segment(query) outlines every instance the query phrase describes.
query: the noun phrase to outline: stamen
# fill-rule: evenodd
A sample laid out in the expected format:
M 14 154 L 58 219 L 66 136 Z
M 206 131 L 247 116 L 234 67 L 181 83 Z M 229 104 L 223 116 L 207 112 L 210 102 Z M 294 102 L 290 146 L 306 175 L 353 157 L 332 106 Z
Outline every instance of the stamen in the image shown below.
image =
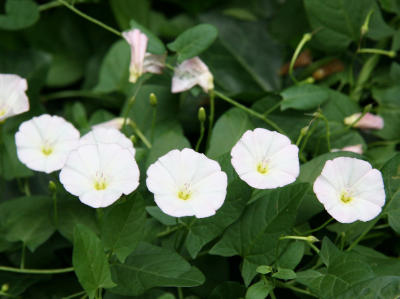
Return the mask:
M 354 198 L 352 197 L 351 196 L 348 191 L 343 191 L 341 194 L 340 199 L 343 203 L 347 204 L 351 202 Z
M 53 149 L 50 145 L 46 143 L 43 147 L 42 145 L 42 153 L 46 156 L 48 156 L 52 154 L 53 150 Z
M 188 183 L 185 183 L 183 187 L 180 190 L 177 195 L 179 199 L 186 200 L 190 199 L 192 193 L 190 189 L 191 187 L 192 186 Z
M 261 174 L 267 174 L 269 169 L 268 170 L 268 165 L 267 160 L 263 159 L 262 161 L 257 164 L 257 171 Z
M 107 188 L 107 184 L 106 179 L 102 172 L 97 172 L 96 175 L 94 186 L 95 189 L 99 191 L 101 190 L 105 190 Z

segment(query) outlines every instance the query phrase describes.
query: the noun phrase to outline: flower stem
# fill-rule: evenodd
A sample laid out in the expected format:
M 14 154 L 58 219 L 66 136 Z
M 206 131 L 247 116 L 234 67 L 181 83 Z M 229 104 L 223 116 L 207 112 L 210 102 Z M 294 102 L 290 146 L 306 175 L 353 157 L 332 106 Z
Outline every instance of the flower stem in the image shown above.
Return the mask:
M 279 281 L 276 281 L 276 283 L 278 287 L 290 289 L 296 292 L 308 295 L 314 297 L 318 298 L 319 297 L 307 290 L 302 289 Z
M 150 149 L 152 148 L 152 144 L 149 141 L 144 135 L 140 129 L 138 127 L 135 122 L 131 120 L 129 123 L 135 132 L 136 134 L 142 141 L 146 146 L 149 150 Z
M 217 91 L 214 91 L 216 96 L 238 108 L 239 108 L 253 116 L 258 118 L 262 120 L 280 133 L 286 135 L 286 134 L 277 124 L 270 120 L 265 117 L 264 115 L 257 112 L 241 104 L 236 101 Z
M 206 148 L 208 148 L 210 142 L 212 131 L 214 119 L 215 111 L 215 94 L 216 94 L 213 89 L 210 92 L 210 107 L 209 122 L 208 133 L 207 137 Z
M 10 272 L 28 274 L 58 274 L 63 273 L 72 272 L 74 271 L 74 267 L 55 269 L 25 269 L 11 267 L 5 266 L 0 266 L 0 271 Z
M 274 111 L 278 108 L 280 107 L 281 103 L 281 101 L 280 101 L 275 104 L 269 109 L 265 112 L 263 114 L 264 118 L 265 117 Z
M 305 33 L 297 46 L 290 62 L 289 69 L 289 75 L 294 83 L 298 83 L 297 79 L 295 77 L 293 74 L 293 68 L 296 61 L 301 51 L 306 43 L 311 40 L 312 36 L 312 34 L 310 33 Z
M 120 37 L 122 37 L 122 35 L 120 32 L 113 28 L 107 25 L 96 19 L 91 17 L 88 15 L 77 9 L 72 5 L 66 1 L 64 0 L 58 0 L 61 4 L 65 6 L 72 11 L 80 16 L 97 25 Z
M 86 292 L 84 291 L 80 291 L 82 292 L 75 293 L 71 295 L 64 297 L 61 298 L 63 299 L 70 299 L 86 294 Z
M 324 228 L 325 227 L 335 219 L 331 218 L 325 222 L 321 225 L 316 228 L 310 230 L 304 233 L 304 235 L 308 235 L 312 233 L 320 230 Z
M 387 57 L 393 58 L 396 56 L 396 52 L 394 51 L 389 51 L 381 49 L 367 48 L 362 48 L 357 50 L 357 53 L 377 54 L 380 55 L 389 56 Z
M 330 128 L 328 119 L 321 113 L 320 112 L 319 117 L 325 122 L 326 128 L 326 138 L 328 150 L 329 153 L 331 151 L 330 138 Z
M 156 121 L 157 111 L 157 107 L 153 107 L 152 121 L 151 130 L 151 136 L 150 138 L 153 143 L 154 136 L 154 133 Z
M 181 224 L 179 225 L 177 225 L 171 228 L 169 227 L 168 226 L 167 230 L 164 231 L 157 234 L 156 237 L 158 238 L 166 236 L 178 230 L 183 227 Z
M 20 269 L 24 269 L 25 265 L 25 261 L 26 247 L 25 243 L 23 241 L 21 252 L 20 268 Z
M 39 9 L 38 7 L 39 12 L 40 12 L 53 8 L 58 7 L 64 5 L 61 3 L 57 0 L 56 0 L 54 1 L 53 1 L 39 5 Z
M 200 121 L 200 135 L 196 145 L 195 150 L 198 152 L 202 141 L 204 136 L 205 130 L 205 126 L 203 121 Z
M 179 287 L 177 288 L 178 294 L 178 299 L 184 299 L 183 292 L 181 287 Z

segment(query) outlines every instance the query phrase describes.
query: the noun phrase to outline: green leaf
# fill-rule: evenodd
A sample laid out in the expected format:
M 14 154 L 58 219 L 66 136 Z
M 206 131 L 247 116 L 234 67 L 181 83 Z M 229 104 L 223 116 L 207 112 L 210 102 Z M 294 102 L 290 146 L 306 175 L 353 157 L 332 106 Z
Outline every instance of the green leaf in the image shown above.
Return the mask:
M 73 105 L 72 109 L 74 122 L 75 123 L 77 124 L 79 128 L 84 128 L 88 126 L 88 123 L 86 110 L 84 105 L 80 102 L 75 102 Z
M 269 91 L 279 89 L 280 85 L 279 69 L 282 63 L 282 52 L 279 44 L 269 36 L 268 32 L 262 22 L 255 22 L 241 21 L 230 18 L 217 13 L 210 13 L 200 16 L 202 21 L 213 25 L 218 29 L 219 39 L 223 46 L 232 54 L 242 67 L 244 71 L 248 73 L 263 91 Z
M 281 106 L 282 111 L 290 108 L 298 110 L 308 110 L 313 109 L 318 107 L 322 104 L 329 99 L 329 93 L 330 89 L 325 87 L 320 86 L 311 84 L 305 84 L 301 85 L 295 85 L 286 89 L 280 93 L 283 98 Z
M 230 152 L 232 148 L 240 138 L 243 133 L 254 128 L 247 113 L 237 108 L 232 108 L 223 114 L 218 120 L 215 124 L 213 129 L 209 148 L 207 152 L 207 156 L 214 159 L 226 153 Z
M 279 188 L 271 190 L 262 190 L 259 194 L 259 199 L 247 206 L 241 218 L 227 229 L 223 235 L 221 240 L 210 250 L 210 254 L 225 256 L 229 256 L 240 255 L 244 260 L 242 270 L 242 275 L 247 286 L 256 274 L 256 268 L 261 264 L 272 264 L 278 257 L 277 246 L 282 249 L 290 243 L 283 241 L 279 241 L 279 237 L 284 234 L 289 233 L 295 221 L 298 207 L 309 188 L 309 184 L 293 184 L 283 188 Z
M 278 271 L 272 275 L 272 277 L 280 279 L 289 280 L 294 279 L 296 278 L 296 274 L 293 270 L 289 269 L 282 268 L 278 268 Z
M 273 270 L 271 266 L 263 265 L 261 265 L 256 268 L 256 272 L 262 274 L 267 274 L 272 272 Z
M 245 297 L 245 299 L 264 299 L 268 297 L 269 292 L 273 290 L 274 286 L 269 282 L 265 280 L 261 280 L 256 283 L 250 286 L 247 291 Z
M 162 210 L 157 206 L 149 206 L 145 208 L 148 214 L 149 214 L 154 218 L 156 219 L 161 223 L 169 226 L 177 224 L 177 218 L 175 217 L 170 216 L 162 212 Z
M 170 250 L 145 243 L 140 243 L 136 249 L 126 260 L 124 264 L 114 264 L 112 267 L 112 276 L 117 285 L 111 292 L 123 295 L 137 296 L 149 289 L 155 287 L 188 287 L 201 285 L 205 279 L 203 275 L 197 268 L 193 267 L 185 260 L 175 252 Z
M 295 240 L 297 241 L 292 241 L 286 250 L 279 258 L 277 262 L 277 266 L 282 268 L 295 269 L 295 268 L 301 261 L 304 255 L 305 249 L 305 244 L 307 244 L 303 241 Z
M 361 27 L 365 20 L 368 13 L 375 2 L 372 0 L 366 0 L 362 1 L 356 0 L 337 1 L 325 0 L 304 0 L 304 4 L 312 30 L 320 30 L 313 36 L 313 41 L 319 48 L 328 52 L 344 50 L 352 41 L 359 42 Z
M 145 0 L 132 1 L 130 0 L 116 0 L 109 2 L 114 15 L 118 23 L 120 28 L 124 30 L 129 29 L 131 20 L 134 20 L 142 24 L 146 24 L 149 18 L 150 12 L 150 5 L 149 1 Z
M 214 216 L 202 219 L 195 219 L 189 227 L 189 231 L 185 243 L 187 249 L 192 258 L 195 258 L 202 248 L 205 245 L 217 237 L 230 225 L 240 217 L 247 202 L 251 195 L 251 191 L 247 184 L 238 178 L 229 184 L 227 189 L 228 191 L 225 201 L 222 207 L 218 210 Z
M 133 19 L 130 21 L 130 25 L 131 29 L 135 29 L 136 28 L 143 32 L 148 37 L 148 41 L 147 52 L 154 54 L 161 55 L 165 54 L 166 53 L 166 49 L 164 45 L 160 39 L 149 30 L 134 20 Z
M 174 42 L 167 44 L 168 48 L 172 51 L 177 52 L 178 56 L 178 64 L 186 60 L 197 56 L 207 49 L 214 42 L 217 37 L 218 33 L 217 29 L 213 26 L 208 24 L 200 24 L 185 31 L 176 38 Z
M 9 200 L 0 204 L 0 228 L 3 232 L 6 239 L 11 242 L 21 241 L 33 252 L 36 248 L 48 240 L 55 230 L 53 223 L 53 207 L 51 198 L 43 196 L 32 196 L 28 197 L 22 197 L 17 199 Z
M 72 263 L 76 274 L 80 283 L 86 292 L 90 299 L 94 298 L 97 288 L 110 288 L 116 286 L 111 279 L 111 274 L 109 265 L 101 241 L 91 230 L 84 226 L 79 224 L 75 226 L 74 233 L 74 242 L 72 258 Z
M 129 254 L 133 252 L 139 242 L 143 240 L 144 236 L 144 230 L 146 223 L 146 216 L 144 198 L 138 193 L 134 196 L 129 196 L 126 202 L 112 206 L 106 213 L 102 219 L 101 231 L 101 235 L 105 250 L 111 251 L 111 253 L 115 253 L 119 260 L 123 262 Z
M 109 50 L 103 60 L 100 71 L 99 76 L 99 80 L 94 90 L 98 92 L 104 92 L 104 93 L 121 90 L 128 84 L 129 71 L 130 55 L 130 50 L 128 44 L 124 40 L 120 40 L 115 42 Z
M 38 5 L 34 1 L 30 0 L 7 0 L 5 6 L 5 10 L 6 14 L 0 15 L 0 28 L 7 30 L 19 30 L 30 26 L 37 22 L 39 18 L 39 14 Z

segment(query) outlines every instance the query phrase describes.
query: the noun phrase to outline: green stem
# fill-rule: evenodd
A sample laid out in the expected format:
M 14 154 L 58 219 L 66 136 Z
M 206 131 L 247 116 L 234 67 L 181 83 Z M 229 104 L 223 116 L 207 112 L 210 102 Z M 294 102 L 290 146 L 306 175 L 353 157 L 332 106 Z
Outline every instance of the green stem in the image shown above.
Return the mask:
M 68 1 L 62 0 L 58 0 L 61 4 L 65 6 L 72 11 L 80 16 L 97 25 L 120 37 L 122 37 L 122 35 L 120 32 L 113 28 L 105 24 L 94 18 L 93 18 L 77 9 L 72 5 L 67 2 Z
M 239 103 L 232 99 L 217 91 L 214 91 L 216 96 L 238 108 L 239 108 L 253 116 L 258 118 L 262 120 L 280 133 L 286 135 L 286 133 L 276 124 L 272 121 L 266 118 L 264 115 L 257 112 Z
M 325 123 L 326 127 L 326 139 L 328 148 L 328 152 L 332 151 L 331 150 L 330 139 L 330 128 L 328 119 L 321 113 L 320 114 L 319 113 L 321 119 L 322 118 Z
M 281 101 L 280 101 L 275 104 L 269 109 L 265 112 L 263 114 L 264 118 L 265 117 L 274 111 L 278 108 L 280 107 L 281 103 Z
M 136 134 L 142 141 L 146 146 L 149 150 L 150 149 L 152 148 L 152 144 L 149 141 L 144 135 L 140 129 L 138 127 L 135 122 L 131 121 L 129 123 Z
M 276 299 L 276 297 L 274 293 L 273 289 L 272 289 L 269 294 L 270 294 L 271 299 Z
M 74 271 L 74 267 L 55 269 L 24 269 L 11 267 L 5 266 L 0 266 L 0 271 L 10 272 L 28 274 L 58 274 L 63 273 L 72 272 Z
M 44 102 L 57 99 L 74 98 L 83 98 L 102 99 L 110 101 L 114 100 L 115 99 L 105 94 L 96 92 L 89 90 L 64 90 L 66 91 L 61 91 L 47 94 L 42 96 L 42 101 Z
M 374 54 L 387 56 L 391 58 L 393 58 L 396 56 L 396 52 L 394 51 L 389 51 L 381 49 L 367 48 L 362 48 L 357 50 L 357 53 L 361 53 Z
M 182 225 L 178 225 L 171 228 L 169 227 L 168 226 L 167 230 L 164 231 L 157 234 L 156 237 L 158 238 L 166 236 L 178 230 L 183 227 Z
M 38 12 L 42 12 L 49 9 L 57 7 L 64 5 L 57 0 L 54 0 L 56 1 L 52 1 L 41 5 L 40 4 L 38 10 L 40 11 Z
M 80 291 L 82 292 L 75 293 L 71 295 L 61 298 L 64 299 L 71 299 L 79 296 L 82 295 L 86 294 L 86 292 L 84 291 Z
M 311 40 L 312 36 L 312 34 L 311 33 L 307 33 L 305 34 L 304 34 L 301 40 L 297 46 L 290 62 L 289 69 L 289 75 L 293 81 L 295 83 L 299 83 L 293 74 L 293 68 L 296 61 L 301 51 L 306 43 Z
M 314 297 L 318 298 L 318 296 L 314 294 L 307 290 L 302 289 L 279 281 L 276 282 L 278 287 L 290 289 L 296 292 L 308 295 Z
M 320 118 L 317 118 L 314 123 L 314 126 L 310 129 L 307 130 L 307 135 L 306 133 L 304 141 L 299 151 L 299 156 L 301 156 L 303 151 L 305 148 L 306 144 L 307 144 L 309 139 L 317 127 L 317 126 L 319 119 Z M 311 124 L 310 125 L 311 127 Z
M 157 111 L 157 106 L 156 106 L 154 107 L 153 108 L 152 122 L 151 129 L 151 140 L 153 143 L 154 137 L 154 133 L 156 121 Z
M 195 150 L 198 152 L 202 141 L 204 136 L 205 130 L 205 126 L 203 121 L 200 121 L 200 135 L 196 145 Z
M 302 234 L 307 235 L 308 235 L 312 233 L 320 230 L 324 228 L 325 227 L 335 219 L 331 218 L 330 219 L 326 221 L 326 222 L 314 229 L 312 229 Z
M 25 267 L 25 260 L 26 250 L 26 246 L 24 242 L 23 243 L 21 251 L 20 269 L 24 269 Z
M 183 292 L 181 287 L 179 287 L 177 288 L 178 294 L 178 299 L 184 299 Z
M 31 193 L 28 179 L 25 179 L 23 185 L 23 189 L 26 196 L 30 197 L 31 195 Z
M 215 108 L 215 96 L 216 92 L 213 91 L 215 90 L 211 90 L 210 93 L 210 106 L 209 123 L 208 132 L 206 146 L 207 147 L 209 146 L 212 132 L 213 124 L 214 120 Z
M 139 80 L 136 84 L 136 89 L 132 97 L 130 97 L 128 101 L 128 105 L 125 111 L 123 116 L 123 120 L 122 131 L 124 130 L 126 125 L 127 125 L 129 113 L 132 108 L 134 103 L 136 99 L 136 97 L 144 81 L 144 79 L 139 78 Z
M 53 196 L 53 200 L 54 216 L 54 220 L 55 226 L 57 229 L 58 225 L 58 212 L 57 199 L 57 195 L 56 191 L 54 191 Z

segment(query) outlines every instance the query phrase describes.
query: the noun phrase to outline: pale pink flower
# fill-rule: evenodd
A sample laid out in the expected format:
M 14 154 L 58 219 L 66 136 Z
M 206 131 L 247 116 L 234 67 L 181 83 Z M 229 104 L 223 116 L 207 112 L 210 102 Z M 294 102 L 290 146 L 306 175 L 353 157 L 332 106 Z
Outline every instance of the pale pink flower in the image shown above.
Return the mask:
M 333 149 L 331 150 L 332 152 L 345 151 L 356 153 L 362 155 L 363 153 L 363 149 L 361 144 L 356 144 L 358 145 L 353 145 L 344 147 L 341 149 Z
M 364 129 L 379 130 L 383 128 L 384 126 L 384 122 L 383 118 L 377 115 L 375 115 L 371 113 L 366 113 L 357 123 L 352 126 L 354 127 Z M 360 113 L 356 113 L 346 118 L 345 117 L 344 122 L 346 125 L 350 125 L 354 123 L 362 114 Z
M 198 85 L 207 93 L 214 88 L 213 77 L 206 64 L 198 57 L 193 58 L 184 61 L 175 68 L 174 75 L 172 81 L 172 93 L 177 93 L 185 91 L 190 89 L 196 85 Z
M 27 86 L 27 81 L 19 76 L 14 74 L 0 74 L 0 122 L 10 117 L 15 115 L 20 114 L 29 110 L 29 103 L 28 98 L 26 94 Z
M 137 29 L 133 29 L 122 33 L 123 36 L 130 46 L 131 50 L 130 74 L 129 81 L 135 83 L 139 77 L 146 72 L 160 74 L 165 64 L 165 55 L 157 55 L 146 53 L 147 48 L 148 40 L 147 36 Z
M 100 123 L 93 126 L 92 127 L 93 129 L 100 128 L 113 128 L 119 130 L 122 128 L 124 122 L 124 118 L 123 117 L 120 117 L 112 119 L 111 120 Z M 129 119 L 127 119 L 127 124 L 129 121 Z

